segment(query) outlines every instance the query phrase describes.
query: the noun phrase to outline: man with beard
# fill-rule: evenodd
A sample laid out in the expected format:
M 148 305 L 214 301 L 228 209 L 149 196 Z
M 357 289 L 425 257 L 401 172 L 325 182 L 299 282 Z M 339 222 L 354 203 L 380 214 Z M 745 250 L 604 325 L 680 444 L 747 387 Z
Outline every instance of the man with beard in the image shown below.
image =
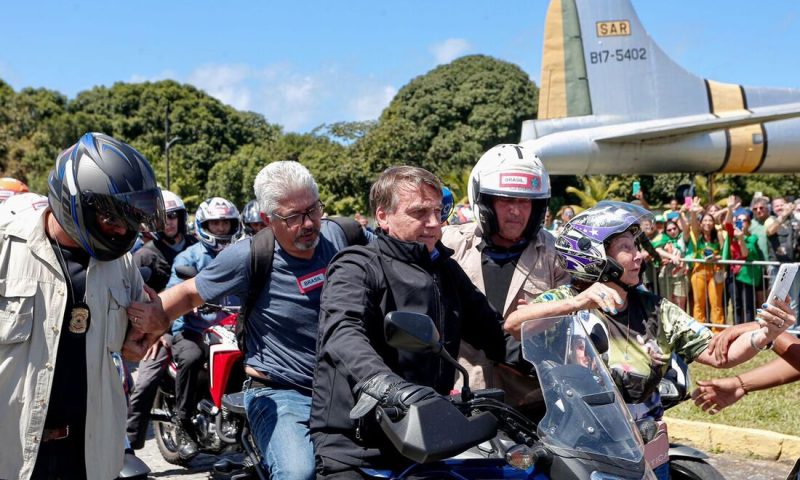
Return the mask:
M 186 227 L 188 216 L 182 199 L 170 191 L 162 190 L 166 214 L 164 230 L 154 235 L 155 239 L 134 253 L 133 259 L 142 274 L 146 284 L 158 292 L 162 291 L 169 281 L 173 262 L 178 254 L 197 242 L 196 238 L 186 236 Z M 128 415 L 127 434 L 131 447 L 137 450 L 143 448 L 151 410 L 159 382 L 167 366 L 172 339 L 171 335 L 165 333 L 147 352 L 139 365 L 135 386 L 131 395 Z
M 269 164 L 258 173 L 254 186 L 263 221 L 272 229 L 275 241 L 270 281 L 256 299 L 245 320 L 245 369 L 249 378 L 244 400 L 253 435 L 272 479 L 314 479 L 314 455 L 308 429 L 321 293 L 330 259 L 348 244 L 344 230 L 333 221 L 323 221 L 323 207 L 316 183 L 308 170 L 297 162 L 282 161 Z M 163 311 L 146 304 L 135 304 L 131 309 L 138 317 L 157 319 L 174 319 L 210 299 L 226 295 L 236 295 L 243 299 L 248 298 L 251 279 L 251 238 L 245 238 L 222 251 L 211 263 L 194 278 L 162 292 Z

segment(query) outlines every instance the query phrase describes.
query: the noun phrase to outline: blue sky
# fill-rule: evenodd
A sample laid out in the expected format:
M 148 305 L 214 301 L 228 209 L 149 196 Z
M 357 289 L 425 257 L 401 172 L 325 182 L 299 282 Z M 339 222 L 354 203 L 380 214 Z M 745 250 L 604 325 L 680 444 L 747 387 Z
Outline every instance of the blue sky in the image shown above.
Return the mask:
M 80 1 L 17 1 L 4 3 L 0 45 L 0 77 L 14 88 L 41 87 L 57 90 L 72 98 L 79 92 L 98 85 L 169 78 L 194 85 L 236 108 L 255 111 L 290 131 L 304 132 L 326 122 L 375 119 L 399 89 L 415 77 L 465 54 L 483 53 L 519 65 L 538 85 L 544 20 L 547 4 L 546 0 L 507 0 L 499 2 L 467 0 L 385 0 L 280 2 L 231 0 L 221 1 Z M 674 0 L 668 1 L 634 0 L 634 5 L 646 29 L 672 58 L 697 75 L 715 80 L 753 86 L 800 87 L 800 3 L 795 0 Z

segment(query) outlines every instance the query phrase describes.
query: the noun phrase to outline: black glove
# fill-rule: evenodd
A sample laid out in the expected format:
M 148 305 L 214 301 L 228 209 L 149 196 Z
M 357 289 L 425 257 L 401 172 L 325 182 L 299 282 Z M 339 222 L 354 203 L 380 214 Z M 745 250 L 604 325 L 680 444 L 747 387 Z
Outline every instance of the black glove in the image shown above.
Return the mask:
M 403 413 L 407 412 L 409 407 L 413 404 L 438 395 L 432 388 L 408 382 L 397 375 L 389 373 L 375 375 L 357 384 L 353 390 L 357 400 L 356 404 L 350 412 L 350 418 L 356 420 L 366 415 L 377 405 L 384 407 L 393 407 L 398 409 Z

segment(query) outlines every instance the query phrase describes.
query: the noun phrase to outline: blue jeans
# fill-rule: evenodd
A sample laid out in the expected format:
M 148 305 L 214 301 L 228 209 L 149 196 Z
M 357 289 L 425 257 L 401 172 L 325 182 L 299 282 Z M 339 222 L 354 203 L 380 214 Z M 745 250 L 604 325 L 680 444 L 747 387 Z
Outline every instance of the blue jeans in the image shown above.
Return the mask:
M 270 473 L 270 478 L 274 480 L 306 480 L 315 478 L 315 459 L 309 431 L 309 422 L 311 397 L 290 389 L 265 388 L 252 388 L 245 391 L 244 400 L 247 416 L 253 436 Z

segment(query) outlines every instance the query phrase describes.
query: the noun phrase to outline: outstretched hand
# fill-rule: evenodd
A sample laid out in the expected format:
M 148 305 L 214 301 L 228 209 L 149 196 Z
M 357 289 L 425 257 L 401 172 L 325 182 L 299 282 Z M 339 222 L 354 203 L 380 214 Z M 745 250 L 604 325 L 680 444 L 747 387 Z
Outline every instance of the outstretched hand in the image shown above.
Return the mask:
M 698 386 L 691 394 L 695 404 L 705 412 L 714 415 L 723 409 L 735 403 L 746 394 L 739 380 L 735 377 L 726 377 L 728 378 L 715 379 L 708 381 L 697 381 Z

